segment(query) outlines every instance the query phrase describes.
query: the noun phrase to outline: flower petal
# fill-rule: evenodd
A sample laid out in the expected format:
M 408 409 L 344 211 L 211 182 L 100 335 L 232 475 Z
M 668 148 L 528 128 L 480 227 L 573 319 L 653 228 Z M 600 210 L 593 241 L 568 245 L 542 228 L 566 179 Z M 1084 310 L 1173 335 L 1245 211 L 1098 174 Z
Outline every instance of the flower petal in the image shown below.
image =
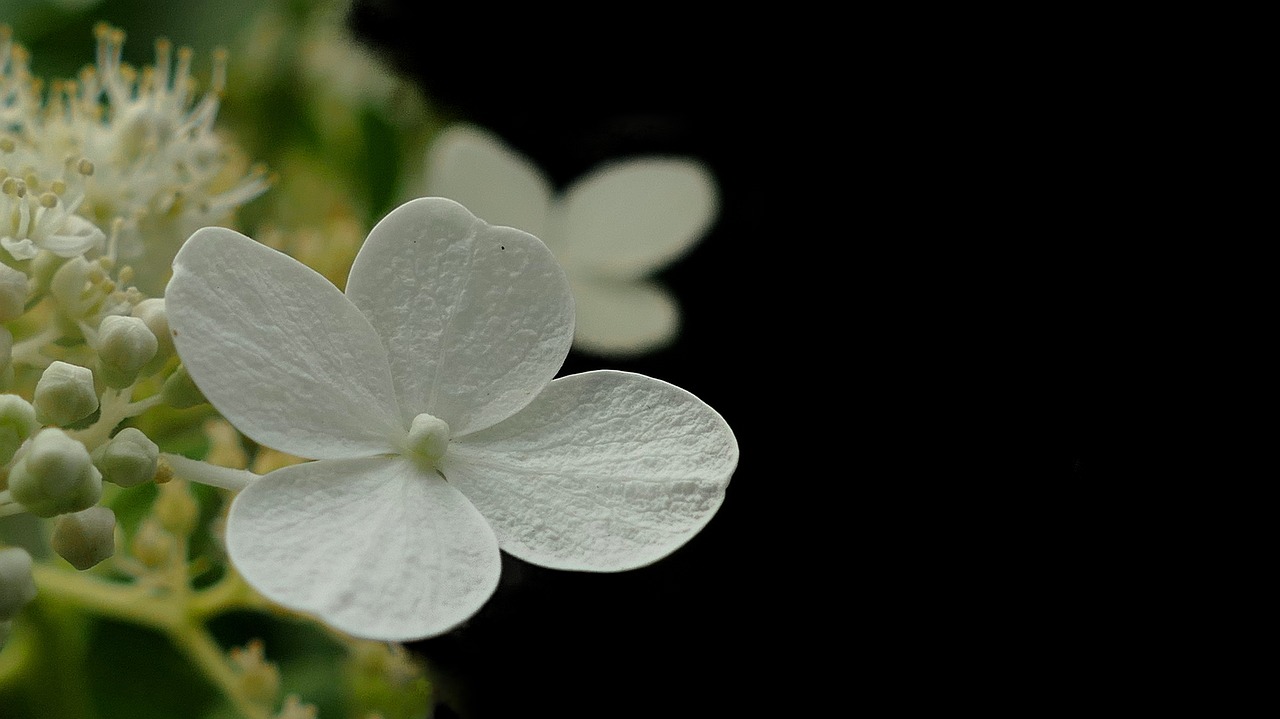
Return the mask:
M 59 231 L 47 237 L 40 243 L 41 247 L 60 257 L 68 258 L 79 256 L 92 249 L 103 246 L 106 239 L 105 233 L 90 221 L 77 215 L 67 215 Z
M 575 270 L 618 278 L 638 278 L 672 261 L 689 249 L 705 234 L 718 214 L 719 196 L 714 177 L 701 163 L 683 159 L 650 158 L 609 165 L 581 178 L 567 189 L 557 211 L 564 248 L 555 247 L 561 258 Z
M 373 327 L 334 285 L 297 261 L 227 228 L 206 227 L 194 233 L 177 254 L 165 301 L 175 346 L 190 375 L 212 404 L 239 430 L 261 444 L 297 456 L 320 459 L 363 456 L 391 452 L 408 425 L 401 426 L 385 351 Z
M 467 499 L 434 472 L 427 473 L 399 456 L 347 460 L 330 460 L 294 465 L 267 474 L 237 495 L 227 521 L 227 547 L 234 565 L 257 591 L 282 605 L 317 616 L 335 628 L 356 636 L 387 641 L 409 641 L 445 633 L 473 615 L 495 590 L 502 565 L 493 531 Z
M 427 156 L 427 191 L 429 195 L 453 199 L 490 224 L 514 227 L 544 239 L 552 192 L 551 184 L 531 162 L 511 150 L 495 135 L 476 126 L 459 123 L 447 128 L 433 141 Z
M 489 226 L 455 202 L 441 198 L 419 198 L 396 209 L 375 226 L 354 261 L 347 285 L 347 296 L 365 313 L 385 342 L 405 421 L 425 411 L 447 422 L 455 436 L 490 426 L 522 409 L 552 379 L 567 355 L 573 334 L 573 302 L 567 278 L 549 250 L 536 237 L 512 228 Z
M 679 327 L 679 309 L 668 291 L 654 284 L 619 280 L 601 280 L 577 277 L 572 282 L 576 308 L 575 347 L 601 355 L 632 356 L 656 349 L 674 339 Z
M 687 391 L 647 376 L 615 371 L 595 371 L 555 379 L 537 400 L 514 417 L 490 429 L 452 442 L 440 466 L 445 477 L 471 500 L 494 528 L 502 549 L 522 559 L 551 568 L 590 571 L 619 571 L 649 564 L 674 551 L 701 530 L 719 508 L 739 456 L 736 438 L 718 413 Z

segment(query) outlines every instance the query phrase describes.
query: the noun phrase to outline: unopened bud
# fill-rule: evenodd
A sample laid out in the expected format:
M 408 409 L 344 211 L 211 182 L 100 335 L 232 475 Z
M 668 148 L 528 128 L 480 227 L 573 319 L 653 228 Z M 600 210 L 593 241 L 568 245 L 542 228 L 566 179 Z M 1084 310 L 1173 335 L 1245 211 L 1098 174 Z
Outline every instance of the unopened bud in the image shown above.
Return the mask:
M 157 339 L 157 349 L 152 364 L 161 363 L 172 355 L 174 348 L 169 326 L 165 304 L 163 298 L 147 298 L 135 305 L 131 313 L 135 317 L 140 318 Z
M 36 597 L 36 588 L 32 572 L 33 563 L 31 557 L 26 550 L 15 547 L 0 548 L 0 621 L 6 621 L 13 618 L 23 607 Z
M 87 570 L 114 554 L 116 518 L 112 509 L 100 506 L 94 506 L 82 511 L 60 516 L 55 522 L 51 543 L 54 550 L 78 570 Z
M 92 371 L 87 368 L 55 360 L 45 370 L 35 388 L 33 402 L 38 418 L 43 424 L 67 426 L 87 417 L 98 409 L 98 398 L 94 385 Z
M 50 292 L 56 301 L 62 313 L 73 320 L 82 319 L 89 313 L 98 298 L 88 291 L 87 286 L 95 269 L 100 271 L 100 266 L 95 263 L 90 263 L 80 255 L 65 261 L 52 275 L 49 286 Z
M 47 517 L 83 510 L 96 504 L 102 495 L 101 474 L 93 465 L 88 452 L 82 444 L 56 428 L 45 428 L 33 437 L 26 452 L 14 465 L 10 472 L 9 487 L 12 498 L 36 516 Z
M 171 553 L 175 546 L 174 537 L 165 530 L 156 519 L 149 517 L 140 524 L 130 545 L 131 552 L 142 564 L 153 569 L 165 566 L 170 560 Z
M 17 450 L 39 427 L 34 408 L 24 399 L 17 395 L 5 394 L 0 396 L 0 465 L 8 464 Z
M 179 365 L 163 384 L 160 393 L 163 400 L 167 405 L 177 409 L 184 409 L 207 403 L 207 399 L 196 385 L 183 365 Z
M 132 427 L 126 427 L 118 432 L 111 440 L 97 448 L 92 455 L 94 465 L 101 473 L 103 479 L 126 488 L 137 486 L 153 479 L 157 471 L 159 451 L 158 446 L 153 442 L 139 429 Z
M 159 489 L 159 493 L 153 507 L 154 515 L 167 530 L 177 536 L 184 537 L 192 535 L 199 517 L 199 506 L 187 483 L 181 479 L 163 484 Z
M 253 639 L 243 648 L 232 648 L 228 654 L 233 666 L 237 669 L 239 684 L 244 695 L 254 702 L 266 705 L 274 705 L 278 699 L 280 688 L 280 674 L 275 664 L 266 660 L 263 643 L 260 639 Z
M 99 326 L 97 347 L 99 374 L 105 385 L 118 389 L 122 389 L 131 385 L 137 380 L 140 369 L 156 355 L 158 340 L 143 320 L 137 317 L 112 315 L 103 318 Z
M 65 262 L 64 258 L 58 256 L 47 250 L 42 249 L 31 261 L 29 268 L 32 277 L 35 281 L 35 294 L 42 294 L 50 289 L 53 277 L 56 272 Z
M 26 274 L 0 262 L 0 323 L 5 323 L 17 318 L 25 313 L 25 306 L 28 295 L 28 279 Z

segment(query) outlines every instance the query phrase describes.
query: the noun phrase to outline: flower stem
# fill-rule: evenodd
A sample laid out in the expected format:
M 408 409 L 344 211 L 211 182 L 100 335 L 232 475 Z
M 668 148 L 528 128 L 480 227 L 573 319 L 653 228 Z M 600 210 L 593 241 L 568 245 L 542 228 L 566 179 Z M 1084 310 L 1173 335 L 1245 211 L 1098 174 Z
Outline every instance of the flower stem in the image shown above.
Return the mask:
M 176 475 L 191 481 L 233 491 L 238 491 L 245 488 L 261 476 L 247 470 L 240 470 L 223 467 L 171 453 L 160 453 L 161 459 L 168 463 Z

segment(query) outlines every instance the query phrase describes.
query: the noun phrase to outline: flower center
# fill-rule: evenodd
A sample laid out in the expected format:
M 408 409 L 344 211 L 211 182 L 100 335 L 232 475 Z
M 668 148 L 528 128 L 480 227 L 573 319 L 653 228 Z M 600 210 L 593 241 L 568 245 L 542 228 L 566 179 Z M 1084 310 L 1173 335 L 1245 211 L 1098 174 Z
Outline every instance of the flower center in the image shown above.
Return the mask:
M 430 414 L 423 413 L 416 416 L 412 422 L 406 442 L 406 455 L 416 460 L 422 461 L 434 468 L 438 461 L 445 453 L 450 437 L 450 428 L 446 422 Z

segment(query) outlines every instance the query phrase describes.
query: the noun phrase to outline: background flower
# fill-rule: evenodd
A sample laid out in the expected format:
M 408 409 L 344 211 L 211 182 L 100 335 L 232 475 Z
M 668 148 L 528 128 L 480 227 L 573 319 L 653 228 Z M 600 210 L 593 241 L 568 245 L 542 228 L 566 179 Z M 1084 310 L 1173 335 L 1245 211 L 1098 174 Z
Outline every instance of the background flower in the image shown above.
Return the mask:
M 502 143 L 499 137 L 478 127 L 454 124 L 434 138 L 427 157 L 426 194 L 454 198 L 490 223 L 518 227 L 544 240 L 566 269 L 576 300 L 575 346 L 582 350 L 608 356 L 629 356 L 651 351 L 673 341 L 679 329 L 679 311 L 675 299 L 649 277 L 687 252 L 708 230 L 718 214 L 719 197 L 715 180 L 706 166 L 690 158 L 656 156 L 615 161 L 594 169 L 558 194 L 541 170 Z

